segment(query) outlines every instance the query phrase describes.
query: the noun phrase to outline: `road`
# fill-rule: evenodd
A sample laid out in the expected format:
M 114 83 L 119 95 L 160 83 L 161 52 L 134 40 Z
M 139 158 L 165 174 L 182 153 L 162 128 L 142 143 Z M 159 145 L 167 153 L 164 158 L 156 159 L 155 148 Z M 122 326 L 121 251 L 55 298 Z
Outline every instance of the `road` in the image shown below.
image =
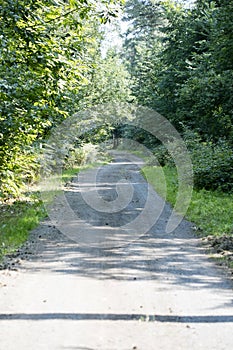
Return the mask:
M 233 342 L 233 285 L 223 270 L 215 265 L 207 256 L 200 241 L 192 232 L 192 224 L 184 220 L 172 233 L 166 233 L 166 225 L 171 213 L 171 207 L 153 193 L 140 173 L 140 162 L 132 164 L 124 154 L 118 153 L 114 162 L 101 168 L 98 172 L 91 170 L 76 177 L 64 190 L 67 209 L 59 198 L 51 209 L 51 220 L 47 219 L 33 232 L 29 241 L 19 252 L 15 260 L 16 270 L 0 270 L 0 349 L 13 350 L 69 350 L 175 350 L 231 350 Z M 148 196 L 150 204 L 146 211 Z M 118 196 L 122 196 L 122 201 L 118 201 Z

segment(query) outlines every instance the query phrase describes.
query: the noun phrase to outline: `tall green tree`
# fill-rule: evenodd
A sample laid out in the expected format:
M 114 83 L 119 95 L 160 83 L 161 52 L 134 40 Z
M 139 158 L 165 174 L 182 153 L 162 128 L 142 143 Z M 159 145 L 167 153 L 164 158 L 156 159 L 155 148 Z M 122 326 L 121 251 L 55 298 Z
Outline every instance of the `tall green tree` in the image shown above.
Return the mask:
M 139 0 L 135 1 L 126 1 L 125 14 L 123 20 L 128 22 L 128 29 L 126 33 L 124 44 L 124 50 L 123 55 L 127 66 L 132 78 L 132 91 L 137 98 L 139 104 L 151 107 L 154 107 L 155 100 L 157 92 L 157 73 L 161 68 L 159 58 L 159 53 L 161 49 L 161 35 L 159 29 L 163 22 L 163 19 L 161 13 L 162 10 L 159 6 L 159 2 L 143 1 Z
M 222 1 L 198 0 L 194 7 L 187 8 L 180 2 L 168 0 L 155 2 L 143 1 L 138 0 L 135 4 L 131 1 L 127 1 L 126 11 L 129 22 L 130 30 L 125 40 L 126 57 L 133 82 L 133 91 L 140 104 L 154 108 L 172 121 L 179 128 L 182 122 L 190 127 L 199 130 L 203 138 L 217 140 L 221 137 L 225 137 L 232 143 L 233 122 L 232 79 L 233 70 L 232 59 L 233 34 L 231 15 L 232 1 Z M 150 9 L 151 16 L 145 16 Z
M 36 166 L 33 154 L 34 150 L 31 146 L 38 140 L 45 137 L 51 128 L 76 110 L 78 105 L 77 95 L 84 86 L 88 87 L 88 81 L 85 76 L 87 71 L 92 69 L 92 59 L 94 54 L 98 49 L 101 35 L 98 27 L 118 14 L 120 2 L 115 0 L 109 1 L 103 0 L 96 2 L 85 0 L 56 1 L 50 0 L 2 0 L 0 6 L 0 36 L 1 40 L 0 53 L 0 186 L 0 195 L 9 194 L 16 195 L 20 184 L 31 176 L 30 169 Z

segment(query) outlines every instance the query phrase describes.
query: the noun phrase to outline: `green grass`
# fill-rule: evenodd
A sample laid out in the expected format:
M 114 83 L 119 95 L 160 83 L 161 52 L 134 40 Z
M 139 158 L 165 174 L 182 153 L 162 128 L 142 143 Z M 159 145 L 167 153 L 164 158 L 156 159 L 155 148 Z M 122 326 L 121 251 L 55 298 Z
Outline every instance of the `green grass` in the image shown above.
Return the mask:
M 210 235 L 220 236 L 226 234 L 233 234 L 233 194 L 216 191 L 196 190 L 194 188 L 190 205 L 187 213 L 186 218 L 195 224 L 199 228 L 201 233 L 205 236 Z M 163 170 L 166 179 L 167 191 L 166 200 L 174 206 L 176 199 L 178 185 L 176 168 L 165 166 Z M 147 180 L 163 198 L 164 196 L 164 190 L 163 179 L 159 167 L 147 166 L 143 168 L 143 173 Z
M 34 194 L 32 198 L 28 199 L 28 201 L 16 201 L 11 204 L 5 204 L 1 205 L 0 222 L 0 259 L 5 255 L 13 252 L 23 243 L 27 240 L 29 232 L 37 226 L 42 218 L 46 216 L 46 213 L 42 203 L 39 199 L 39 195 Z

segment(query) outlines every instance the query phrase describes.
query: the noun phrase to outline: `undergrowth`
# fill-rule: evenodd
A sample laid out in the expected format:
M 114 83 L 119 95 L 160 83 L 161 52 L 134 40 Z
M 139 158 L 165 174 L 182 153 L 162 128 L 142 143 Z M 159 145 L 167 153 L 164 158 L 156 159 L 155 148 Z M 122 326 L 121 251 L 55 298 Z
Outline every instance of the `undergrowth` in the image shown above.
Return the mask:
M 5 203 L 1 205 L 0 222 L 0 260 L 4 255 L 12 253 L 21 245 L 27 240 L 29 232 L 33 229 L 39 224 L 40 220 L 46 216 L 46 213 L 42 202 L 39 197 L 39 194 L 35 194 L 32 196 L 27 198 L 27 202 L 24 197 L 23 201 L 18 200 L 11 203 Z

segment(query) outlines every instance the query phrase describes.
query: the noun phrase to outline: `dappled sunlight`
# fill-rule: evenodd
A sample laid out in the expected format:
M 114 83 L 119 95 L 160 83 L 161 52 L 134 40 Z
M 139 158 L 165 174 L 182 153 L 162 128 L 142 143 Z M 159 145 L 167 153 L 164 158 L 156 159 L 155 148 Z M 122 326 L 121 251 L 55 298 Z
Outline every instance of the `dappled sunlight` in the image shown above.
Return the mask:
M 31 258 L 32 262 L 25 265 L 25 268 L 34 273 L 42 271 L 48 271 L 58 274 L 69 274 L 79 277 L 90 278 L 98 280 L 108 280 L 131 281 L 134 283 L 138 281 L 160 281 L 167 288 L 172 285 L 186 289 L 201 288 L 224 288 L 228 289 L 228 285 L 214 267 L 203 252 L 198 239 L 194 238 L 190 232 L 190 237 L 183 237 L 179 229 L 169 237 L 163 233 L 156 233 L 154 228 L 146 235 L 123 247 L 108 249 L 81 247 L 77 243 L 70 241 L 60 234 L 54 242 L 45 235 L 41 238 L 44 248 L 42 255 L 43 259 L 35 256 Z M 113 236 L 115 240 L 123 238 L 117 235 Z M 117 232 L 117 228 L 111 227 L 110 230 Z M 101 233 L 106 227 L 99 227 Z M 41 232 L 45 230 L 42 228 Z

